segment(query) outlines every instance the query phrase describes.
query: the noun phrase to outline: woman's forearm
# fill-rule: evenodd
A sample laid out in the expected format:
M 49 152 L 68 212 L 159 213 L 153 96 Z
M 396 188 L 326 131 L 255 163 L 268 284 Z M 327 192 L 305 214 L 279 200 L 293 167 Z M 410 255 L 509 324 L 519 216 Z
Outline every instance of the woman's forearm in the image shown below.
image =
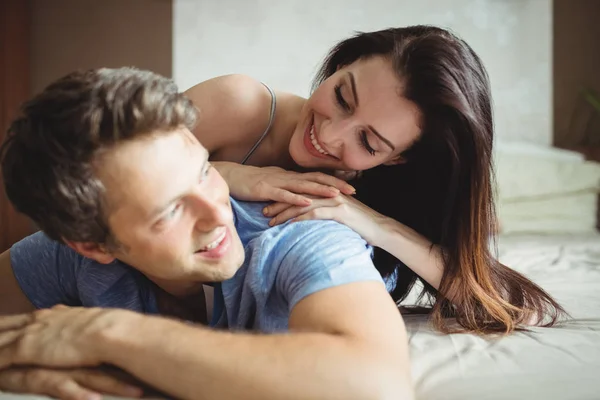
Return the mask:
M 396 221 L 390 219 L 389 223 L 384 229 L 384 234 L 380 236 L 380 242 L 376 245 L 400 260 L 424 280 L 438 290 L 440 285 L 444 269 L 441 247 L 433 244 L 427 239 L 412 229 Z

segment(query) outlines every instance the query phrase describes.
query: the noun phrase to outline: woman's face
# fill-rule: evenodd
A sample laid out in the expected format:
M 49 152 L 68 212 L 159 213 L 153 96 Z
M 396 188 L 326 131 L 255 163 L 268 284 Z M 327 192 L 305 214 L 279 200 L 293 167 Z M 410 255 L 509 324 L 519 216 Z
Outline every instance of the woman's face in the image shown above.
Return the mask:
M 419 121 L 420 114 L 416 105 L 403 97 L 402 83 L 392 68 L 391 62 L 383 57 L 374 57 L 364 60 L 360 60 L 340 69 L 321 84 L 304 105 L 289 147 L 290 154 L 297 164 L 306 168 L 322 168 L 336 170 L 365 170 L 381 164 L 391 165 L 402 162 L 401 153 L 412 145 L 420 134 Z

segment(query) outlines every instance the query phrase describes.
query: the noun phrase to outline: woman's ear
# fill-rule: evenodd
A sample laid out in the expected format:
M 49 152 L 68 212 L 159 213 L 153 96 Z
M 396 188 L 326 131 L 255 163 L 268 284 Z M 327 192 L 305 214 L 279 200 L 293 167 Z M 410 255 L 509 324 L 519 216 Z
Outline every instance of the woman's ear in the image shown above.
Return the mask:
M 398 155 L 393 158 L 383 163 L 383 165 L 390 166 L 392 166 L 406 163 L 407 161 L 402 155 Z

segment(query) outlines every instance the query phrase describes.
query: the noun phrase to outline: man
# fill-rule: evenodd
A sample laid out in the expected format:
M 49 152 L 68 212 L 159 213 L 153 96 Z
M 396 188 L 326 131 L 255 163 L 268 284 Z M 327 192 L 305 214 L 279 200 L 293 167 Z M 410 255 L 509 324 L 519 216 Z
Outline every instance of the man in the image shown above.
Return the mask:
M 103 69 L 67 75 L 26 104 L 12 125 L 1 155 L 6 191 L 17 208 L 32 218 L 44 232 L 27 238 L 0 256 L 0 313 L 9 314 L 65 304 L 74 308 L 58 308 L 0 319 L 0 366 L 84 367 L 111 364 L 173 396 L 184 398 L 302 399 L 411 398 L 406 332 L 400 315 L 370 259 L 370 250 L 358 235 L 338 223 L 310 221 L 269 228 L 260 205 L 230 200 L 227 185 L 209 163 L 207 152 L 190 132 L 197 112 L 171 81 L 149 72 L 127 69 Z M 214 306 L 204 307 L 204 285 L 214 284 Z M 186 322 L 122 310 L 178 317 Z M 210 328 L 188 322 L 210 322 Z M 213 329 L 226 327 L 235 333 Z

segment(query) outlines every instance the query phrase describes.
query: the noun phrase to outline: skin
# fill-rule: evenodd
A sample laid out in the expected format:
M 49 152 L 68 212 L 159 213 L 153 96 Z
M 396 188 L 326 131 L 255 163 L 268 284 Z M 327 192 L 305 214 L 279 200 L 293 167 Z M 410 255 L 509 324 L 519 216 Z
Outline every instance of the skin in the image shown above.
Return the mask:
M 215 78 L 192 87 L 186 93 L 200 111 L 199 122 L 193 132 L 206 145 L 215 166 L 229 184 L 232 196 L 244 200 L 271 200 L 275 203 L 266 207 L 263 213 L 272 218 L 272 226 L 291 219 L 330 219 L 348 225 L 372 245 L 388 251 L 434 287 L 438 288 L 443 274 L 443 261 L 440 248 L 410 228 L 367 207 L 351 197 L 355 190 L 342 180 L 323 173 L 300 173 L 296 171 L 325 171 L 341 173 L 367 169 L 381 164 L 392 165 L 404 162 L 401 155 L 420 135 L 420 113 L 415 104 L 402 97 L 403 87 L 389 60 L 383 57 L 372 57 L 341 68 L 321 84 L 308 99 L 277 91 L 277 110 L 271 130 L 248 161 L 249 166 L 237 165 L 262 134 L 268 123 L 271 96 L 262 84 L 249 77 L 234 75 Z M 306 148 L 304 137 L 314 122 L 316 140 L 331 154 L 327 157 Z M 367 141 L 370 151 L 365 148 L 363 138 Z
M 350 170 L 366 170 L 381 164 L 391 165 L 402 161 L 399 155 L 415 141 L 420 133 L 418 109 L 415 104 L 402 97 L 402 84 L 391 67 L 390 61 L 381 57 L 375 57 L 371 59 L 358 61 L 340 69 L 321 84 L 303 106 L 289 144 L 289 153 L 297 164 L 307 169 Z M 308 151 L 303 141 L 306 132 L 314 125 L 317 142 L 331 155 L 327 157 L 315 156 Z
M 108 252 L 91 244 L 87 248 L 78 243 L 71 244 L 76 250 L 90 258 L 107 263 L 117 258 L 139 270 L 168 292 L 176 296 L 188 295 L 201 290 L 202 282 L 222 281 L 233 277 L 244 257 L 243 247 L 234 227 L 227 184 L 208 162 L 208 155 L 206 151 L 187 129 L 181 129 L 179 134 L 158 136 L 145 142 L 143 146 L 137 142 L 125 143 L 99 160 L 98 177 L 106 188 L 108 204 L 112 211 L 109 218 L 109 224 L 115 237 L 120 245 L 116 251 Z M 224 257 L 214 259 L 196 252 L 217 239 L 225 230 L 231 247 Z M 149 159 L 154 162 L 146 163 L 140 161 Z
M 364 170 L 382 164 L 391 164 L 402 162 L 400 153 L 408 148 L 420 135 L 418 107 L 401 96 L 402 86 L 388 59 L 381 57 L 373 57 L 366 60 L 361 60 L 340 69 L 322 83 L 308 100 L 285 93 L 277 93 L 277 111 L 271 131 L 250 159 L 248 164 L 258 166 L 276 166 L 288 169 L 300 167 L 307 170 Z M 206 143 L 212 160 L 239 162 L 260 136 L 267 124 L 271 98 L 262 84 L 248 77 L 235 75 L 216 78 L 202 83 L 185 92 L 200 110 L 199 123 L 193 132 L 201 142 Z M 307 150 L 302 139 L 314 121 L 316 139 L 330 153 L 329 157 L 316 156 Z M 372 153 L 362 145 L 361 133 L 366 135 L 365 139 Z M 335 94 L 339 86 L 339 97 Z
M 225 332 L 160 317 L 146 316 L 123 310 L 61 307 L 0 318 L 0 370 L 10 367 L 37 366 L 45 368 L 78 368 L 111 364 L 164 392 L 179 398 L 324 399 L 413 398 L 409 372 L 407 336 L 402 317 L 382 284 L 375 282 L 358 282 L 320 291 L 304 298 L 290 311 L 289 322 L 290 333 L 269 335 Z M 113 149 L 98 162 L 97 173 L 106 188 L 110 227 L 121 247 L 115 251 L 94 243 L 69 243 L 80 253 L 101 262 L 109 262 L 118 257 L 141 271 L 167 292 L 180 297 L 201 290 L 202 283 L 230 278 L 241 265 L 243 253 L 235 228 L 231 233 L 230 243 L 216 260 L 195 252 L 213 240 L 221 229 L 233 226 L 227 186 L 216 170 L 209 168 L 206 151 L 189 131 L 181 129 L 130 141 Z M 4 274 L 11 270 L 9 252 L 0 257 L 0 270 Z M 11 314 L 10 303 L 2 303 L 0 311 Z M 143 162 L 152 158 L 153 166 Z M 2 283 L 14 293 L 19 291 Z

